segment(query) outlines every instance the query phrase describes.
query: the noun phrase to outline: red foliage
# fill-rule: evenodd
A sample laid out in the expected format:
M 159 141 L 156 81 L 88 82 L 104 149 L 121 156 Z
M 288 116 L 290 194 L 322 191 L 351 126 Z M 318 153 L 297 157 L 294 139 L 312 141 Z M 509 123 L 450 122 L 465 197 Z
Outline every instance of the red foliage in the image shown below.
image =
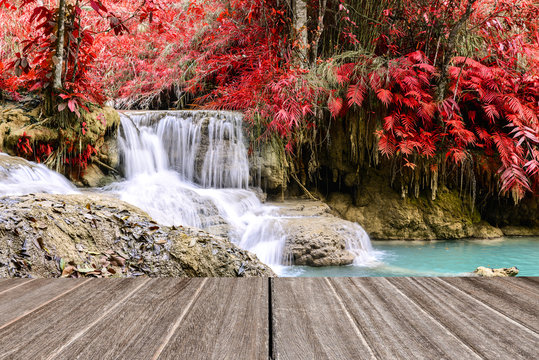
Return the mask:
M 531 0 L 478 0 L 450 1 L 404 0 L 381 12 L 376 28 L 380 33 L 373 53 L 339 62 L 318 60 L 320 66 L 336 63 L 333 73 L 336 85 L 317 81 L 318 73 L 293 58 L 298 44 L 290 29 L 292 21 L 283 1 L 273 0 L 189 1 L 182 5 L 164 1 L 91 1 L 92 12 L 72 5 L 67 14 L 77 19 L 67 30 L 66 42 L 78 43 L 68 54 L 64 71 L 65 87 L 57 110 L 77 112 L 88 102 L 103 103 L 107 95 L 115 99 L 118 106 L 149 107 L 163 92 L 175 90 L 180 100 L 188 99 L 191 105 L 244 111 L 248 120 L 283 138 L 289 150 L 296 142 L 296 133 L 317 124 L 323 113 L 338 119 L 349 111 L 376 101 L 386 108 L 378 135 L 380 152 L 389 157 L 402 156 L 406 167 L 415 168 L 411 158 L 446 158 L 457 165 L 469 160 L 479 163 L 497 164 L 502 192 L 512 191 L 520 197 L 527 191 L 536 192 L 539 179 L 539 128 L 537 116 L 539 103 L 539 38 L 537 24 L 539 10 Z M 11 67 L 18 77 L 0 76 L 0 88 L 10 91 L 21 90 L 42 93 L 49 85 L 54 53 L 55 2 L 50 6 L 39 6 L 27 0 L 26 15 L 19 12 L 18 18 L 31 23 L 28 31 L 9 20 L 10 32 L 25 42 L 20 53 L 9 53 L 4 45 L 0 47 L 0 59 L 5 65 L 11 57 Z M 356 49 L 359 43 L 348 0 L 331 3 L 342 22 L 338 28 L 341 48 Z M 5 0 L 0 2 L 0 17 L 14 11 Z M 477 46 L 461 40 L 464 33 L 475 35 Z M 453 48 L 458 43 L 469 56 L 454 56 L 463 50 Z M 317 10 L 318 2 L 312 1 L 312 8 Z

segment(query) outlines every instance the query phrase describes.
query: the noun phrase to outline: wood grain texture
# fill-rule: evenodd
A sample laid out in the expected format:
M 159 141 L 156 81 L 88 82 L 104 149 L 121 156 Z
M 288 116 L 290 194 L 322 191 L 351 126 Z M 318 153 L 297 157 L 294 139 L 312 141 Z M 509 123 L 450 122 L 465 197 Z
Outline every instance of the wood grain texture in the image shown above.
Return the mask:
M 268 303 L 268 278 L 229 279 L 213 278 L 208 281 L 190 310 L 185 316 L 161 353 L 159 359 L 187 359 L 191 360 L 206 359 L 267 359 L 269 351 Z
M 93 318 L 118 302 L 125 295 L 142 281 L 135 279 L 104 279 L 90 281 L 55 301 L 50 303 L 0 331 L 0 358 L 21 359 L 34 359 L 43 358 L 45 354 L 51 354 L 68 342 L 79 332 L 87 327 Z
M 524 283 L 519 279 L 514 279 L 508 281 L 497 279 L 475 278 L 443 278 L 442 280 L 458 288 L 499 312 L 534 331 L 539 333 L 539 284 L 532 292 L 519 286 Z
M 202 283 L 204 279 L 151 279 L 145 285 L 89 329 L 79 338 L 57 353 L 57 358 L 68 359 L 80 358 L 85 359 L 114 359 L 118 358 L 133 359 L 150 359 L 160 346 L 161 339 L 165 337 L 177 318 L 182 312 Z
M 30 279 L 0 279 L 0 295 L 5 292 L 9 291 L 19 286 L 21 286 L 29 281 L 33 281 Z
M 358 328 L 345 309 L 341 301 L 334 291 L 330 283 L 324 278 L 275 278 L 274 282 L 273 303 L 274 332 L 273 337 L 274 341 L 273 350 L 275 359 L 373 359 L 372 354 L 362 335 L 364 329 Z
M 518 277 L 514 278 L 504 277 L 494 278 L 493 280 L 500 282 L 506 285 L 506 286 L 515 288 L 519 289 L 519 293 L 524 292 L 537 296 L 539 292 L 539 277 L 531 278 L 532 277 L 526 278 L 520 278 Z
M 272 279 L 253 278 L 245 279 L 51 279 L 0 281 L 0 359 L 269 359 L 531 359 L 536 358 L 539 341 L 537 311 L 539 300 L 539 282 L 537 278 L 515 279 L 453 278 L 287 278 Z
M 9 291 L 0 294 L 0 329 L 4 326 L 20 317 L 25 316 L 41 306 L 54 299 L 67 293 L 76 287 L 81 285 L 86 280 L 74 279 L 37 279 L 35 280 L 26 282 L 21 286 L 16 287 Z
M 334 285 L 338 294 L 343 300 L 354 319 L 362 330 L 369 345 L 379 359 L 446 359 L 450 358 L 467 359 L 479 359 L 478 355 L 465 344 L 453 335 L 442 325 L 401 292 L 396 289 L 384 278 L 336 278 L 330 280 Z
M 539 336 L 534 332 L 512 320 L 473 297 L 461 291 L 442 280 L 435 278 L 386 278 L 395 286 L 442 324 L 453 334 L 465 343 L 479 355 L 489 359 L 532 359 L 536 357 L 539 346 Z M 497 296 L 494 292 L 491 296 Z

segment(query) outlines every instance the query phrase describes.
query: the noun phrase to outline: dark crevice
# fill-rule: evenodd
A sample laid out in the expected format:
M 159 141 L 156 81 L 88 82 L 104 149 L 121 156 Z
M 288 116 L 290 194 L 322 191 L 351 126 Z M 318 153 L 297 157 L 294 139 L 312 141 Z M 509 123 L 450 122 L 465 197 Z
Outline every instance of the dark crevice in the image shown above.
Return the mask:
M 269 277 L 268 280 L 268 322 L 269 330 L 268 359 L 273 360 L 275 359 L 274 348 L 274 327 L 273 304 L 273 278 Z

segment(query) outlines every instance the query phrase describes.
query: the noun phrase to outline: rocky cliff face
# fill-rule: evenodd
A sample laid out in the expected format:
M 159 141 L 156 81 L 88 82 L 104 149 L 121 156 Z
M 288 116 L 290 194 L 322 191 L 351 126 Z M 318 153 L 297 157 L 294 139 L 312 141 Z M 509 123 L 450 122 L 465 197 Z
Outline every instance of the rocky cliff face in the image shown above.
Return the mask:
M 98 152 L 92 159 L 85 171 L 72 174 L 66 168 L 64 174 L 82 186 L 102 186 L 113 181 L 118 174 L 117 169 L 119 162 L 119 156 L 116 141 L 117 134 L 120 122 L 119 114 L 113 109 L 109 107 L 99 108 L 93 108 L 91 112 L 84 112 L 78 124 L 72 128 L 60 130 L 47 127 L 52 123 L 52 119 L 44 119 L 41 114 L 40 108 L 30 103 L 26 105 L 16 104 L 9 104 L 0 109 L 0 152 L 4 152 L 14 156 L 23 156 L 32 161 L 36 161 L 36 153 L 40 147 L 49 145 L 54 149 L 68 141 L 76 141 L 78 148 L 85 149 L 88 144 L 92 145 Z M 17 147 L 18 141 L 23 135 L 27 137 L 33 149 L 31 153 L 21 153 Z M 84 135 L 81 126 L 85 122 Z M 46 157 L 40 161 L 45 161 Z
M 237 247 L 225 239 L 213 236 L 201 230 L 183 227 L 171 228 L 157 225 L 149 216 L 140 210 L 114 198 L 94 194 L 88 195 L 39 195 L 0 197 L 0 277 L 29 277 L 88 276 L 108 277 L 113 276 L 233 276 L 273 276 L 271 269 L 262 263 L 252 254 Z
M 348 220 L 357 222 L 362 225 L 373 239 L 403 239 L 418 240 L 441 239 L 481 238 L 489 239 L 503 236 L 502 231 L 481 220 L 478 212 L 462 201 L 458 194 L 447 189 L 440 189 L 437 199 L 433 201 L 425 197 L 415 198 L 402 198 L 388 186 L 383 178 L 373 173 L 371 177 L 365 180 L 361 189 L 354 199 L 350 194 L 334 193 L 329 196 L 328 203 L 333 208 L 342 216 Z

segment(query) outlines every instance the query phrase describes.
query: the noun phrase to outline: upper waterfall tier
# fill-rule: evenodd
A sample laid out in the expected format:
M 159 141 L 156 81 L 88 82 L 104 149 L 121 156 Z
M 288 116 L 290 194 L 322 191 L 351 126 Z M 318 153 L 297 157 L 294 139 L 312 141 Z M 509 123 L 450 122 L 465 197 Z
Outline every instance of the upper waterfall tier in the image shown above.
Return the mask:
M 247 188 L 249 184 L 249 164 L 243 132 L 241 114 L 229 112 L 215 111 L 160 111 L 156 112 L 122 112 L 122 133 L 119 140 L 126 176 L 130 178 L 143 173 L 151 174 L 165 170 L 174 170 L 180 174 L 184 180 L 196 183 L 206 188 Z

